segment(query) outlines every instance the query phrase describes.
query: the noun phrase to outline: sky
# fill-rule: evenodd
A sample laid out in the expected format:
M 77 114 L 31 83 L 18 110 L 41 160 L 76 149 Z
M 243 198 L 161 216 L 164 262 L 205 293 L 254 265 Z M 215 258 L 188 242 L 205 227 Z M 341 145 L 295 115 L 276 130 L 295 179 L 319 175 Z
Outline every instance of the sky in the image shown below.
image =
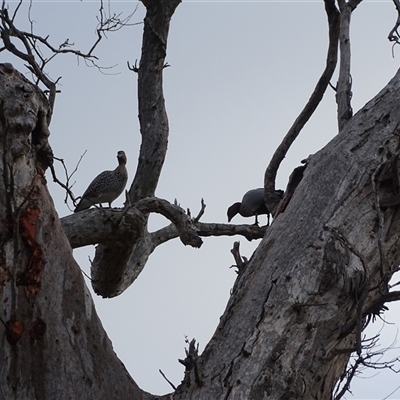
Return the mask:
M 169 149 L 156 195 L 172 202 L 177 199 L 181 206 L 197 215 L 202 197 L 207 206 L 202 222 L 227 222 L 226 209 L 240 199 L 247 190 L 263 186 L 264 171 L 275 149 L 307 101 L 324 67 L 327 47 L 327 24 L 322 1 L 188 1 L 180 4 L 172 18 L 166 60 L 170 66 L 164 70 L 164 89 L 170 128 Z M 177 386 L 182 379 L 184 369 L 177 360 L 185 357 L 185 338 L 196 338 L 202 351 L 212 335 L 225 308 L 236 274 L 230 267 L 234 262 L 230 250 L 235 240 L 240 240 L 242 255 L 250 257 L 259 242 L 237 237 L 205 238 L 201 249 L 186 248 L 177 240 L 162 244 L 151 256 L 143 272 L 130 288 L 117 298 L 103 299 L 93 294 L 97 311 L 118 355 L 140 387 L 155 394 L 165 394 L 172 389 L 160 374 L 159 369 Z M 110 1 L 112 13 L 127 15 L 137 8 L 131 22 L 135 24 L 107 36 L 96 52 L 100 65 L 111 68 L 100 71 L 71 56 L 58 56 L 48 67 L 47 73 L 54 79 L 61 78 L 52 121 L 50 141 L 56 157 L 64 159 L 69 171 L 73 170 L 82 155 L 86 152 L 74 177 L 74 194 L 81 195 L 98 172 L 116 167 L 116 152 L 124 149 L 128 158 L 129 185 L 134 177 L 140 143 L 137 104 L 137 75 L 127 69 L 127 61 L 133 63 L 140 58 L 144 5 L 131 1 Z M 352 50 L 353 106 L 355 112 L 380 91 L 397 71 L 400 58 L 400 47 L 393 50 L 386 37 L 398 17 L 390 1 L 365 1 L 353 12 L 351 34 Z M 67 38 L 83 51 L 88 50 L 95 39 L 96 16 L 99 5 L 96 1 L 34 1 L 32 10 L 35 32 L 48 38 L 56 46 Z M 279 171 L 277 186 L 284 189 L 291 171 L 305 158 L 325 145 L 337 133 L 335 93 L 329 89 L 321 105 L 290 150 Z M 355 379 L 347 399 L 400 399 L 399 376 L 391 372 L 370 370 Z M 381 348 L 387 347 L 396 339 L 400 322 L 398 305 L 390 304 L 385 318 L 389 323 L 376 322 L 367 332 L 370 337 L 379 331 L 382 336 Z M 60 217 L 71 213 L 64 203 L 64 191 L 52 182 L 49 174 L 49 188 Z M 76 258 L 86 275 L 90 270 L 89 258 L 94 256 L 94 246 L 73 251 Z M 150 216 L 149 229 L 155 230 L 169 223 L 163 217 Z M 16 22 L 23 29 L 29 29 L 26 7 L 22 7 Z M 23 66 L 9 54 L 1 52 L 0 62 L 10 62 L 23 71 Z M 232 222 L 242 223 L 254 221 L 237 216 Z M 389 358 L 399 356 L 400 348 L 388 353 Z M 57 164 L 58 177 L 63 179 L 63 169 Z M 122 196 L 112 205 L 123 206 Z

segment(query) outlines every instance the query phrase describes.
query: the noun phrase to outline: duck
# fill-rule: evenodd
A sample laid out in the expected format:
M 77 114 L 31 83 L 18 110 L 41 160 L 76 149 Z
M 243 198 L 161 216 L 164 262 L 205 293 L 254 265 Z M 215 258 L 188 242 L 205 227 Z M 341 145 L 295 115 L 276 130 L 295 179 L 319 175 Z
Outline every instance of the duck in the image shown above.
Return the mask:
M 127 168 L 126 170 L 127 158 L 125 152 L 121 150 L 117 154 L 118 165 L 113 171 L 104 171 L 94 178 L 82 196 L 74 211 L 76 213 L 89 208 L 93 205 L 98 204 L 108 203 L 110 208 L 113 201 L 121 195 L 126 185 L 128 177 Z
M 229 223 L 235 215 L 239 214 L 243 217 L 248 217 L 255 216 L 255 225 L 258 225 L 258 215 L 267 214 L 267 226 L 270 222 L 270 212 L 267 207 L 265 203 L 264 196 L 264 188 L 255 188 L 257 189 L 252 189 L 245 193 L 243 197 L 241 202 L 237 202 L 230 206 L 227 211 L 228 221 Z M 282 198 L 284 192 L 281 190 L 276 190 L 277 195 Z

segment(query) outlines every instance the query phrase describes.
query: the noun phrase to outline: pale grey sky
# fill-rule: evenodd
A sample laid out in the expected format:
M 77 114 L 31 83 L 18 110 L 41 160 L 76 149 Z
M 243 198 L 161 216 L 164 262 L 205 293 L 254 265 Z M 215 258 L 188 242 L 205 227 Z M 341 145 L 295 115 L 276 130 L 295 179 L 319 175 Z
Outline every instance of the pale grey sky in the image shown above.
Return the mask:
M 157 195 L 170 201 L 177 198 L 181 206 L 197 214 L 203 197 L 207 205 L 204 222 L 226 222 L 226 209 L 249 189 L 262 186 L 264 171 L 274 150 L 308 99 L 324 67 L 327 42 L 327 25 L 322 1 L 185 1 L 178 7 L 171 24 L 167 60 L 170 65 L 164 74 L 166 104 L 170 123 L 169 148 Z M 158 372 L 160 368 L 176 386 L 183 377 L 183 367 L 176 360 L 184 357 L 185 337 L 198 339 L 201 351 L 213 333 L 223 312 L 236 276 L 230 266 L 234 263 L 230 251 L 235 238 L 206 238 L 200 251 L 185 247 L 176 239 L 157 248 L 140 277 L 125 293 L 114 299 L 103 299 L 93 295 L 97 310 L 118 354 L 138 384 L 145 390 L 158 394 L 169 392 L 170 388 Z M 130 180 L 134 175 L 140 142 L 137 113 L 136 75 L 127 69 L 125 62 L 140 59 L 142 25 L 136 25 L 112 34 L 99 47 L 100 64 L 106 66 L 117 65 L 105 75 L 70 56 L 59 57 L 47 69 L 53 78 L 63 76 L 51 126 L 51 144 L 57 157 L 64 158 L 71 171 L 83 152 L 87 152 L 76 175 L 75 195 L 80 195 L 99 172 L 115 167 L 117 150 L 126 150 Z M 386 38 L 397 17 L 392 3 L 388 1 L 362 2 L 353 15 L 352 35 L 354 110 L 359 109 L 384 86 L 397 70 L 400 57 L 400 46 L 392 58 L 391 45 Z M 56 1 L 42 2 L 34 0 L 33 15 L 36 32 L 50 38 L 56 46 L 67 38 L 83 50 L 88 49 L 95 37 L 97 1 Z M 283 189 L 292 170 L 300 161 L 326 144 L 336 133 L 336 109 L 333 91 L 329 90 L 316 114 L 306 127 L 283 163 L 278 178 L 278 186 Z M 354 380 L 352 399 L 384 398 L 400 385 L 398 376 L 392 373 L 382 373 L 372 379 Z M 389 344 L 394 340 L 400 323 L 399 306 L 391 304 L 386 318 L 395 325 L 383 327 L 384 343 Z M 49 175 L 49 186 L 60 217 L 70 213 L 63 203 L 64 191 L 52 183 Z M 112 12 L 128 14 L 134 9 L 137 2 L 111 0 Z M 82 269 L 89 274 L 88 256 L 93 256 L 94 247 L 74 252 Z M 258 244 L 240 238 L 242 253 L 249 257 Z M 162 217 L 151 217 L 150 228 L 155 229 L 167 223 Z M 144 8 L 140 3 L 133 22 L 142 22 Z M 0 56 L 0 62 L 19 63 L 3 52 Z M 28 29 L 25 13 L 21 9 L 19 21 Z M 400 399 L 399 389 L 390 399 Z M 246 222 L 240 216 L 232 222 Z M 120 197 L 113 206 L 123 205 Z M 398 349 L 390 357 L 400 355 Z M 362 376 L 374 375 L 376 370 Z

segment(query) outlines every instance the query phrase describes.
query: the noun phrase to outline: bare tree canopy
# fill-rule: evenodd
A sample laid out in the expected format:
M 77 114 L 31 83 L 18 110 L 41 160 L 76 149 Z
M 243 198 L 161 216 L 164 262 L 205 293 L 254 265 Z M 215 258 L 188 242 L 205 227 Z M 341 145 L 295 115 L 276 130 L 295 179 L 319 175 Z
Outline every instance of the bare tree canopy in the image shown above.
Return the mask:
M 0 34 L 3 44 L 2 49 L 23 60 L 37 81 L 32 83 L 9 63 L 0 63 L 0 171 L 0 233 L 2 243 L 0 257 L 2 358 L 0 398 L 43 399 L 65 398 L 112 399 L 339 399 L 344 396 L 358 367 L 367 366 L 375 340 L 364 341 L 363 332 L 370 322 L 387 309 L 386 304 L 400 299 L 400 291 L 393 290 L 389 283 L 400 262 L 398 209 L 400 202 L 399 129 L 400 71 L 376 96 L 357 112 L 353 113 L 350 34 L 351 17 L 362 1 L 324 0 L 328 32 L 328 47 L 325 66 L 310 98 L 264 169 L 265 205 L 275 218 L 270 226 L 239 225 L 202 221 L 207 205 L 202 199 L 197 216 L 156 194 L 167 152 L 170 131 L 164 95 L 164 75 L 171 20 L 180 1 L 142 0 L 145 10 L 141 61 L 127 65 L 138 82 L 138 105 L 141 142 L 136 172 L 126 193 L 124 207 L 119 209 L 94 208 L 59 218 L 47 188 L 46 169 L 66 191 L 66 200 L 76 203 L 69 176 L 65 184 L 56 176 L 49 125 L 55 112 L 58 80 L 48 77 L 46 66 L 57 54 L 68 53 L 98 65 L 95 49 L 103 36 L 128 24 L 131 18 L 105 12 L 104 3 L 100 2 L 96 40 L 86 52 L 72 48 L 68 40 L 57 47 L 45 37 L 18 28 L 16 18 L 21 2 L 12 14 L 4 1 L 0 13 Z M 178 361 L 186 368 L 181 385 L 171 384 L 173 393 L 158 397 L 143 391 L 129 374 L 114 352 L 97 314 L 80 270 L 72 255 L 72 249 L 88 245 L 98 245 L 91 266 L 91 283 L 96 294 L 107 298 L 119 296 L 139 277 L 157 247 L 178 237 L 183 245 L 201 249 L 205 237 L 234 235 L 261 240 L 252 256 L 247 258 L 241 254 L 238 241 L 232 249 L 237 275 L 227 306 L 211 339 L 201 354 L 195 339 L 187 341 L 186 358 Z M 318 152 L 309 156 L 292 172 L 282 200 L 276 184 L 278 170 L 289 149 L 319 105 L 325 92 L 333 87 L 336 93 L 338 134 Z M 148 223 L 150 214 L 160 214 L 168 221 L 160 228 L 151 231 Z M 388 28 L 389 40 L 397 44 L 399 19 L 393 28 Z M 331 81 L 338 64 L 338 83 L 334 86 Z M 44 56 L 39 47 L 43 46 L 53 55 Z M 400 5 L 394 0 L 396 8 L 400 16 Z M 349 364 L 352 353 L 355 361 Z

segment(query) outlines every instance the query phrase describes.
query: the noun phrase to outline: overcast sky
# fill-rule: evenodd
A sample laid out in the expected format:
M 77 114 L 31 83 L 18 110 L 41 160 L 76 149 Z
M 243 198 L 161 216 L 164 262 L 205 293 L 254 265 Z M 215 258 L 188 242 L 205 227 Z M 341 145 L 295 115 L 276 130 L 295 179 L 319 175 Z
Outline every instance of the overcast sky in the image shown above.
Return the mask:
M 308 99 L 324 67 L 327 43 L 327 27 L 323 1 L 200 1 L 184 1 L 178 8 L 171 22 L 167 60 L 170 67 L 164 70 L 165 95 L 170 124 L 170 136 L 168 154 L 156 195 L 172 202 L 176 198 L 181 206 L 196 215 L 203 197 L 207 205 L 203 222 L 226 222 L 226 209 L 251 188 L 262 187 L 264 172 L 273 152 Z M 230 267 L 234 262 L 230 250 L 236 238 L 205 238 L 201 250 L 184 247 L 177 239 L 158 247 L 139 278 L 126 292 L 114 299 L 103 299 L 93 295 L 97 310 L 118 354 L 141 388 L 156 394 L 166 393 L 172 390 L 159 373 L 160 368 L 176 386 L 182 381 L 184 368 L 176 360 L 184 357 L 185 337 L 198 339 L 201 351 L 213 333 L 226 305 L 236 274 Z M 51 144 L 56 156 L 64 159 L 71 172 L 82 154 L 87 151 L 76 174 L 75 195 L 81 195 L 93 178 L 101 171 L 116 167 L 116 152 L 123 149 L 127 153 L 130 182 L 135 172 L 140 141 L 137 113 L 136 75 L 127 69 L 126 64 L 140 58 L 144 6 L 131 1 L 111 1 L 112 12 L 127 15 L 139 6 L 131 22 L 139 23 L 109 35 L 97 51 L 100 66 L 115 66 L 102 73 L 71 56 L 59 56 L 49 66 L 48 72 L 52 78 L 62 77 L 51 127 Z M 397 17 L 391 1 L 364 1 L 353 14 L 351 35 L 352 49 L 353 107 L 357 111 L 384 86 L 397 70 L 400 57 L 400 47 L 393 52 L 387 36 Z M 45 36 L 56 46 L 68 39 L 83 51 L 88 50 L 95 39 L 96 16 L 99 5 L 96 1 L 34 1 L 32 12 L 36 33 Z M 284 190 L 291 171 L 305 158 L 325 145 L 337 132 L 334 92 L 329 90 L 316 114 L 301 134 L 281 166 L 277 185 Z M 400 385 L 398 374 L 382 372 L 370 380 L 378 371 L 365 371 L 361 378 L 354 381 L 349 399 L 385 398 Z M 383 348 L 395 340 L 400 322 L 399 307 L 390 303 L 386 319 L 394 324 L 383 327 Z M 49 186 L 60 217 L 71 212 L 63 202 L 64 194 L 61 188 L 54 185 L 49 176 Z M 94 246 L 74 252 L 83 271 L 90 273 L 89 258 L 94 256 Z M 258 243 L 240 238 L 242 254 L 250 257 Z M 169 222 L 160 217 L 150 217 L 150 230 L 161 227 Z M 17 20 L 22 28 L 28 29 L 25 7 Z M 2 51 L 0 62 L 12 62 L 16 67 L 21 64 Z M 236 216 L 233 222 L 254 222 Z M 373 328 L 378 332 L 383 326 L 379 321 Z M 400 390 L 388 398 L 400 399 Z M 122 197 L 114 202 L 114 206 L 122 206 Z M 392 352 L 389 357 L 400 356 L 399 349 Z

